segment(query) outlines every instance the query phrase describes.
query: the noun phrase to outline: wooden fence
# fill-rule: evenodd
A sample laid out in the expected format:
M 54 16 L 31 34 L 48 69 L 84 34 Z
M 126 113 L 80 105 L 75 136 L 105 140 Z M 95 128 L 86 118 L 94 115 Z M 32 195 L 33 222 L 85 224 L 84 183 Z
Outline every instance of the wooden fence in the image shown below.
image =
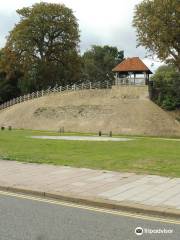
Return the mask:
M 63 87 L 63 86 L 56 86 L 52 88 L 50 86 L 48 89 L 39 91 L 33 92 L 32 93 L 17 97 L 18 98 L 14 98 L 0 105 L 0 110 L 4 109 L 16 104 L 37 98 L 48 95 L 53 93 L 57 93 L 67 91 L 75 91 L 89 89 L 108 89 L 112 87 L 112 84 L 109 82 L 107 81 L 103 83 L 99 82 L 93 83 L 91 82 L 78 84 L 68 85 Z

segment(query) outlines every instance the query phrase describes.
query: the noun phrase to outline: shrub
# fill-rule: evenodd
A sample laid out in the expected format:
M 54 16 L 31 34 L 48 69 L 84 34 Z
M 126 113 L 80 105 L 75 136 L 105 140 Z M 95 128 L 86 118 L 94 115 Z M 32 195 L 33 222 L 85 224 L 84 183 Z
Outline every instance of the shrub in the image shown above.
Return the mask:
M 177 108 L 180 108 L 180 74 L 174 66 L 170 65 L 166 65 L 158 68 L 156 72 L 151 79 L 152 81 L 153 79 L 153 84 L 150 88 L 150 93 L 151 99 L 157 103 L 157 104 L 165 109 L 169 110 L 173 110 Z
M 169 110 L 174 110 L 176 107 L 176 99 L 172 96 L 167 96 L 169 95 L 165 96 L 165 97 L 162 102 L 161 105 L 164 109 Z

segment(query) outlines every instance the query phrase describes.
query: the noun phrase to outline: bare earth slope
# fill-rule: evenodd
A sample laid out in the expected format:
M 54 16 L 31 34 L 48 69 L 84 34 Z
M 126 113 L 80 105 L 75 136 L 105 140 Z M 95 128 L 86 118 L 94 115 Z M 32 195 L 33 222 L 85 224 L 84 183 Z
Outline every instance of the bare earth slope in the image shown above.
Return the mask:
M 64 127 L 65 131 L 86 132 L 96 132 L 100 130 L 104 132 L 114 131 L 114 133 L 147 135 L 168 136 L 180 136 L 180 124 L 171 116 L 149 100 L 147 87 L 123 86 L 105 90 L 85 90 L 60 93 L 56 93 L 36 99 L 21 103 L 0 111 L 0 125 L 8 126 L 10 125 L 15 128 L 37 129 L 50 130 L 58 130 L 62 127 Z

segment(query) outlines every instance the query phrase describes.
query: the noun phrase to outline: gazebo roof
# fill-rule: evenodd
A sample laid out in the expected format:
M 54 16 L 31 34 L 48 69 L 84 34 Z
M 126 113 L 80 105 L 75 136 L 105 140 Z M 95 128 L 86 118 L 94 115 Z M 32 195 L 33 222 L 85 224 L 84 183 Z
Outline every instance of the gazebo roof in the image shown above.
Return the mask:
M 114 72 L 133 72 L 138 73 L 142 72 L 146 72 L 150 74 L 152 74 L 152 72 L 150 70 L 143 62 L 139 57 L 134 57 L 132 58 L 128 58 L 124 60 L 120 63 L 114 68 L 111 70 Z

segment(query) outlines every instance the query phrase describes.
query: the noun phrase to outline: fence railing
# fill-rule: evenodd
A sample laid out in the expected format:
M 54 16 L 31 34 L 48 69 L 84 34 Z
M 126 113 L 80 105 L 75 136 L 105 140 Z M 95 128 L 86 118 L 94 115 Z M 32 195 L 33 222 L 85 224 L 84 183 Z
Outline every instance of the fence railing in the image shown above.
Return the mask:
M 69 85 L 65 86 L 56 86 L 52 88 L 50 86 L 48 89 L 44 90 L 37 91 L 35 92 L 14 98 L 0 105 L 0 110 L 4 109 L 16 104 L 20 103 L 37 98 L 48 95 L 53 93 L 57 93 L 67 91 L 75 91 L 89 89 L 108 89 L 112 87 L 112 83 L 111 83 L 107 81 L 102 83 L 100 82 L 96 82 L 94 83 L 90 82 L 78 84 Z

